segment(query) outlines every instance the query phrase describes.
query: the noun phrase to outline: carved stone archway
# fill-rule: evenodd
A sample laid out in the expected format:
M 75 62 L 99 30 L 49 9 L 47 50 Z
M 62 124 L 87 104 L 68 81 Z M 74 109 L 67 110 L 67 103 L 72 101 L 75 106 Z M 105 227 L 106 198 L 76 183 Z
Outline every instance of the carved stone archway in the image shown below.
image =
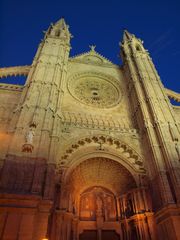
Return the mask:
M 60 158 L 58 161 L 57 169 L 61 170 L 64 169 L 70 169 L 77 166 L 81 162 L 90 157 L 100 156 L 109 158 L 114 160 L 120 163 L 126 167 L 133 175 L 140 174 L 145 174 L 144 161 L 141 155 L 134 149 L 126 143 L 116 138 L 110 136 L 102 135 L 98 135 L 94 136 L 86 136 L 77 140 L 71 141 L 71 144 L 65 146 Z M 69 170 L 65 171 L 68 172 Z
M 152 216 L 151 207 L 148 196 L 148 191 L 140 185 L 139 174 L 145 175 L 144 173 L 128 164 L 118 156 L 114 155 L 106 149 L 100 149 L 93 153 L 94 146 L 87 146 L 85 147 L 79 147 L 77 151 L 73 153 L 68 162 L 69 168 L 65 169 L 61 179 L 61 188 L 60 210 L 56 215 L 63 220 L 61 228 L 66 229 L 71 229 L 73 238 L 71 239 L 82 239 L 90 237 L 92 235 L 97 237 L 94 239 L 105 239 L 106 234 L 113 239 L 121 239 L 123 235 L 122 231 L 125 231 L 127 235 L 129 230 L 128 230 L 124 224 L 124 217 L 131 218 L 128 227 L 131 230 L 131 223 L 136 223 L 138 218 L 144 223 L 147 217 L 144 213 L 146 213 Z M 142 216 L 136 215 L 142 212 Z M 107 144 L 103 147 L 106 148 Z
M 121 164 L 116 160 L 114 160 L 107 158 L 107 154 L 99 152 L 101 155 L 101 157 L 89 157 L 82 161 L 82 158 L 79 163 L 75 165 L 70 167 L 64 175 L 62 179 L 61 205 L 60 206 L 61 209 L 65 209 L 69 212 L 72 212 L 78 219 L 78 224 L 76 229 L 77 235 L 83 237 L 84 231 L 86 236 L 88 230 L 91 236 L 92 231 L 96 231 L 99 238 L 97 239 L 102 239 L 100 236 L 104 234 L 105 231 L 116 238 L 120 233 L 118 219 L 118 211 L 117 207 L 118 201 L 118 196 L 128 191 L 137 187 L 136 181 L 131 173 Z M 88 217 L 87 219 L 83 219 L 85 210 L 88 216 L 93 215 L 93 217 Z M 87 201 L 91 201 L 91 209 L 87 209 L 88 205 Z M 97 203 L 102 201 L 102 212 L 98 208 L 101 204 Z M 106 155 L 106 157 L 102 157 L 102 153 Z
M 151 211 L 150 205 L 148 201 L 148 194 L 144 187 L 146 184 L 146 172 L 143 165 L 144 160 L 139 153 L 125 142 L 111 136 L 99 135 L 94 136 L 85 136 L 75 140 L 69 139 L 69 144 L 64 145 L 58 163 L 57 168 L 61 177 L 61 190 L 59 210 L 57 213 L 57 219 L 62 219 L 61 229 L 70 229 L 73 239 L 80 239 L 80 234 L 83 239 L 84 234 L 90 234 L 89 237 L 95 231 L 100 240 L 101 238 L 106 231 L 109 236 L 122 237 L 121 226 L 119 220 L 121 217 L 122 221 L 122 230 L 125 226 L 124 223 L 123 216 L 133 216 L 139 211 L 147 212 Z M 94 204 L 97 205 L 97 196 L 101 197 L 107 195 L 108 191 L 111 192 L 114 199 L 116 209 L 115 214 L 115 218 L 108 221 L 108 217 L 99 216 L 96 207 L 94 206 L 94 219 L 84 219 L 79 216 L 84 216 L 81 212 L 81 202 L 87 200 L 82 200 L 82 196 L 90 197 L 87 193 L 88 189 L 93 189 L 89 195 L 94 194 L 94 189 L 99 189 L 99 192 L 94 201 Z M 102 199 L 104 209 L 102 214 L 107 214 L 106 201 Z M 122 231 L 128 232 L 128 228 Z M 136 207 L 139 206 L 140 210 Z M 104 192 L 104 189 L 108 190 Z

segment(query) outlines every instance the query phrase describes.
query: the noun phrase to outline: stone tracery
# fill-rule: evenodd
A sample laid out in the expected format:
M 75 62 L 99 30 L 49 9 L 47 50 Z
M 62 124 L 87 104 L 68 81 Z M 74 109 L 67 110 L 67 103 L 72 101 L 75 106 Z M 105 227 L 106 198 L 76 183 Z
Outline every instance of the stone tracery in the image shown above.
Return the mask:
M 69 90 L 73 97 L 85 104 L 97 107 L 104 108 L 112 107 L 118 104 L 122 96 L 119 85 L 117 80 L 105 74 L 104 74 L 97 72 L 81 72 L 83 73 L 76 74 L 72 76 L 69 80 L 69 84 L 68 86 Z
M 130 146 L 123 142 L 118 139 L 109 136 L 97 135 L 95 136 L 88 136 L 84 138 L 80 139 L 75 142 L 69 147 L 67 147 L 64 153 L 61 157 L 61 160 L 59 164 L 59 169 L 64 166 L 68 166 L 68 162 L 73 158 L 73 153 L 81 149 L 83 149 L 83 147 L 94 146 L 93 151 L 97 151 L 98 152 L 99 150 L 98 145 L 99 147 L 99 142 L 104 143 L 103 148 L 106 149 L 106 146 L 112 148 L 114 148 L 118 153 L 119 151 L 119 155 L 124 157 L 128 163 L 134 167 L 139 171 L 144 171 L 143 164 L 143 160 L 141 156 L 133 149 Z

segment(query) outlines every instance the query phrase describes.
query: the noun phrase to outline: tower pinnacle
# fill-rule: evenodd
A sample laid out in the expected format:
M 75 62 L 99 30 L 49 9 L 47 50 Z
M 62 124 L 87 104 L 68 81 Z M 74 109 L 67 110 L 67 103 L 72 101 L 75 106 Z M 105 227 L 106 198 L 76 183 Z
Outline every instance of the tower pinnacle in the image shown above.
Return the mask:
M 57 21 L 54 25 L 55 26 L 60 29 L 68 29 L 69 27 L 66 23 L 64 18 L 63 17 Z
M 125 29 L 123 35 L 123 41 L 131 40 L 134 35 L 130 33 Z
M 62 18 L 55 23 L 56 24 L 51 24 L 50 31 L 49 30 L 49 35 L 52 36 L 64 39 L 64 40 L 68 40 L 69 43 L 71 37 L 72 37 L 71 33 L 69 31 L 69 25 L 67 25 L 64 19 L 65 18 Z

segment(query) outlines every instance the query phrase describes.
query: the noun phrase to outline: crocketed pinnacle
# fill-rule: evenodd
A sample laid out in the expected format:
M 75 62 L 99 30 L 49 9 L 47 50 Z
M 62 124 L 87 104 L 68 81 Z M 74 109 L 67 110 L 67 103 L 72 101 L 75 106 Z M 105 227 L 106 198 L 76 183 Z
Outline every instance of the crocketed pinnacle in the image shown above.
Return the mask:
M 123 41 L 127 41 L 131 40 L 134 35 L 130 33 L 126 30 L 124 30 L 123 37 Z
M 62 18 L 59 20 L 53 25 L 54 27 L 59 29 L 60 30 L 68 30 L 69 27 L 66 23 L 64 18 Z
M 62 18 L 55 23 L 56 24 L 51 24 L 51 26 L 48 32 L 49 32 L 50 36 L 52 36 L 60 38 L 68 41 L 69 43 L 69 41 L 72 36 L 70 32 L 69 31 L 69 27 L 66 23 L 64 19 L 65 18 Z

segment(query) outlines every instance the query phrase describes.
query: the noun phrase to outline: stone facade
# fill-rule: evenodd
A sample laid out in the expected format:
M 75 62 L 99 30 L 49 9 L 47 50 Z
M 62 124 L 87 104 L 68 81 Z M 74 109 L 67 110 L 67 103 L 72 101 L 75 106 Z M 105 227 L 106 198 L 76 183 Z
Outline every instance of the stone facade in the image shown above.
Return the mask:
M 24 86 L 5 84 L 0 84 L 0 165 L 1 169 L 0 194 L 0 239 L 9 240 L 21 239 L 26 240 L 39 240 L 45 238 L 52 240 L 81 240 L 85 239 L 112 240 L 118 239 L 129 240 L 140 239 L 144 240 L 157 239 L 180 239 L 180 108 L 171 104 L 169 98 L 180 101 L 180 95 L 175 92 L 164 87 L 149 55 L 148 51 L 144 49 L 142 41 L 125 30 L 120 46 L 123 65 L 117 66 L 103 56 L 96 52 L 95 46 L 90 46 L 90 51 L 74 57 L 69 57 L 71 35 L 65 21 L 62 19 L 51 25 L 45 34 L 44 39 L 40 44 L 31 66 L 23 66 L 4 68 L 0 68 L 0 77 L 26 75 L 27 79 Z

